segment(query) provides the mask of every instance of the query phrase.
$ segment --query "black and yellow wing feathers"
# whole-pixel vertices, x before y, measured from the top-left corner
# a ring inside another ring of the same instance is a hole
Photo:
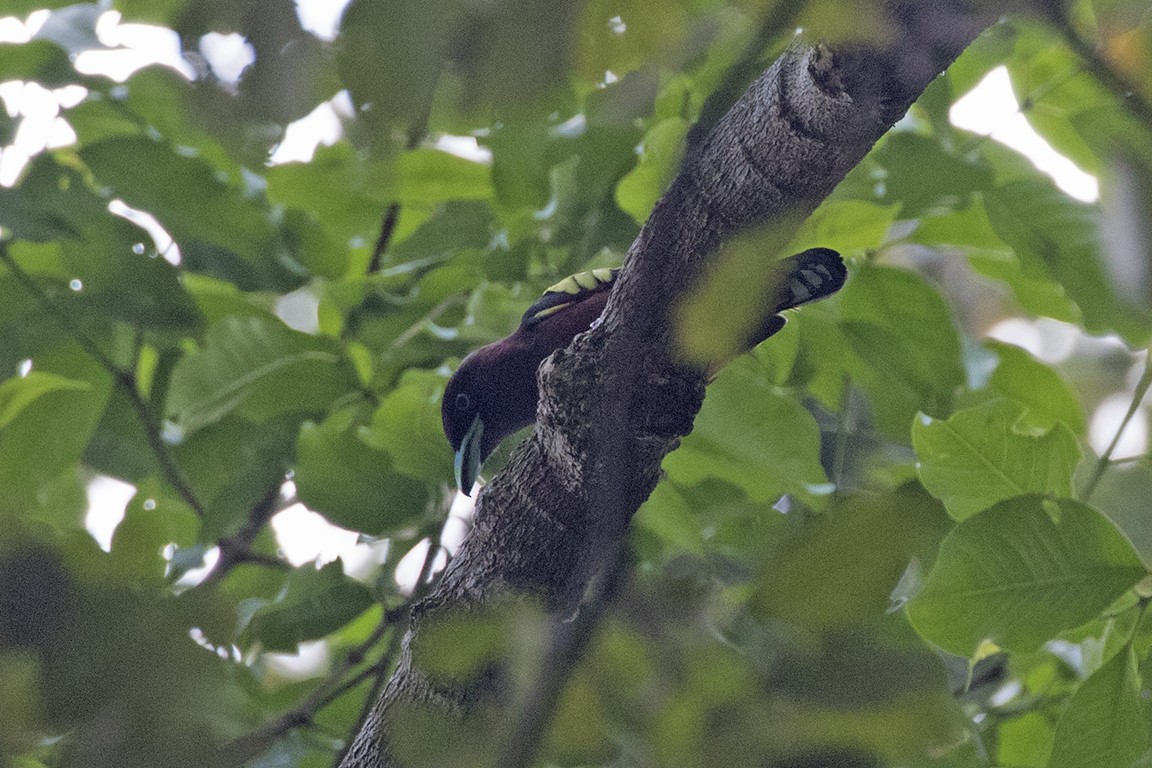
[[[521,328],[527,328],[554,314],[595,294],[611,290],[620,271],[620,268],[599,268],[568,276],[559,282],[549,287],[539,299],[526,310],[521,320]]]

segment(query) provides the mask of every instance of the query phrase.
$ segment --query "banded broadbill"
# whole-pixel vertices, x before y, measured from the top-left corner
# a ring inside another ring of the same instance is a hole
[[[526,310],[516,331],[506,338],[479,349],[466,356],[447,384],[442,404],[442,420],[445,433],[455,453],[456,482],[461,491],[469,496],[481,465],[501,440],[535,421],[538,400],[537,370],[541,362],[555,350],[566,347],[578,334],[588,329],[603,311],[619,270],[603,268],[573,275],[547,289],[543,296]],[[780,261],[779,295],[766,304],[772,308],[756,333],[751,335],[749,349],[779,331],[786,321],[779,313],[830,295],[843,285],[847,272],[838,252],[818,247]]]

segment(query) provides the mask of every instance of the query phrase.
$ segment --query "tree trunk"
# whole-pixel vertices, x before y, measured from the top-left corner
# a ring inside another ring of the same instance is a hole
[[[670,346],[676,300],[698,283],[722,242],[747,227],[786,217],[799,223],[822,201],[923,91],[999,13],[998,8],[974,13],[963,0],[910,0],[883,4],[892,37],[882,43],[831,48],[796,45],[786,50],[689,154],[679,174],[632,245],[600,324],[548,359],[540,368],[541,397],[535,434],[519,447],[510,464],[479,493],[473,530],[429,596],[414,608],[399,665],[340,765],[344,768],[375,768],[399,765],[388,746],[390,715],[403,707],[425,707],[466,717],[479,703],[500,701],[500,684],[490,675],[467,680],[433,682],[414,665],[411,649],[429,620],[515,596],[536,599],[560,622],[573,614],[589,582],[626,535],[630,518],[658,483],[661,461],[689,431],[704,394],[705,374],[676,362]]]

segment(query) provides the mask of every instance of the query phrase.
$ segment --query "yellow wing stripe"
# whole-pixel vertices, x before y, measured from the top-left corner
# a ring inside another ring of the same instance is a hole
[[[601,268],[579,273],[567,277],[546,289],[545,294],[556,293],[578,294],[582,291],[595,289],[601,285],[612,282],[613,278],[613,270],[609,268]]]
[[[565,302],[536,312],[531,316],[534,320],[538,320],[553,314],[571,305],[572,302]]]

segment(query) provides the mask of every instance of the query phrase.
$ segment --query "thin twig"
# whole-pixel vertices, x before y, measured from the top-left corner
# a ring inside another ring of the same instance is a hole
[[[286,569],[290,566],[282,560],[257,553],[253,549],[254,542],[269,521],[280,509],[278,502],[284,478],[278,478],[250,510],[245,524],[233,535],[221,538],[217,543],[219,550],[219,558],[213,570],[192,589],[205,590],[219,584],[239,564],[255,564],[278,569]]]
[[[333,762],[333,768],[338,768],[345,759],[355,740],[355,735],[359,733],[373,710],[388,673],[391,669],[400,649],[403,632],[397,630],[392,636],[387,650],[376,666],[376,676],[354,724],[343,746],[337,753]],[[386,613],[385,618],[393,625],[409,615],[413,606],[425,597],[430,590],[429,578],[435,559],[433,552],[439,553],[441,547],[429,544],[413,592],[402,605]]]
[[[384,257],[394,235],[401,209],[400,202],[393,202],[388,206],[382,219],[380,231],[373,249],[367,271],[371,275],[379,271],[382,265]],[[422,141],[427,130],[428,113],[426,111],[421,117],[413,122],[408,131],[405,149],[409,151],[416,149]]]
[[[397,626],[407,618],[413,605],[428,591],[425,582],[440,548],[432,544],[425,554],[416,589],[401,605],[385,611],[377,625],[365,640],[348,650],[340,664],[297,706],[250,732],[235,739],[222,749],[223,763],[227,765],[242,765],[265,751],[276,739],[297,728],[311,726],[316,715],[324,708],[368,679],[376,676],[375,682],[356,725],[358,731],[379,691],[380,682],[393,665],[401,634]],[[395,629],[387,651],[373,663],[349,677],[349,673],[362,664],[389,631]]]
[[[368,267],[368,274],[375,274],[381,267],[384,255],[389,245],[397,224],[401,205],[397,202],[393,202],[388,206],[383,217],[380,232],[376,241]]]
[[[342,664],[313,690],[299,705],[254,730],[231,741],[222,751],[225,765],[241,765],[261,754],[277,739],[294,729],[311,725],[315,717],[322,709],[378,672],[379,668],[389,666],[387,655],[365,669],[346,679],[346,675],[361,662],[371,649],[398,620],[395,612],[387,611],[368,639],[349,651]]]
[[[552,720],[560,695],[593,636],[603,616],[617,594],[628,572],[631,559],[631,551],[624,538],[619,544],[616,556],[603,572],[593,592],[582,605],[576,618],[558,625],[549,648],[534,679],[535,683],[527,693],[515,724],[498,765],[504,768],[527,768],[532,765],[547,729]]]
[[[1144,398],[1152,384],[1152,352],[1148,352],[1143,373],[1135,388],[1130,404],[1118,428],[1109,445],[1097,461],[1092,474],[1087,482],[1081,495],[1083,501],[1087,502],[1094,492],[1104,474],[1112,464],[1111,456],[1118,444],[1129,423],[1142,404]]]
[[[205,511],[172,458],[162,437],[160,421],[150,403],[140,394],[137,378],[134,369],[124,368],[118,365],[102,351],[98,345],[74,322],[73,315],[44,292],[34,279],[18,265],[9,252],[6,242],[0,241],[0,259],[14,276],[44,307],[48,312],[77,343],[80,347],[111,375],[112,379],[126,397],[137,416],[150,449],[156,460],[164,478],[186,504],[202,519],[205,515]]]
[[[1126,75],[1119,71],[1092,45],[1077,32],[1067,15],[1064,5],[1058,3],[1040,4],[1049,11],[1047,18],[1052,25],[1061,35],[1071,50],[1080,57],[1095,77],[1118,98],[1134,117],[1142,122],[1147,129],[1152,130],[1152,104]]]

